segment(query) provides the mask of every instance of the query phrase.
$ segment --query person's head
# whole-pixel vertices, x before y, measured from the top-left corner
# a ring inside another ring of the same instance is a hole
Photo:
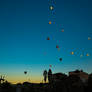
[[[49,69],[48,73],[52,73],[52,71],[53,70]]]

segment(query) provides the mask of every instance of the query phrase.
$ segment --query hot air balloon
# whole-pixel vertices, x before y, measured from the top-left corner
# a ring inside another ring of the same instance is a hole
[[[50,40],[49,36],[48,38],[47,36],[47,40]]]
[[[52,24],[51,20],[50,22],[49,20],[49,24]]]
[[[91,40],[91,37],[88,37],[88,40]]]
[[[27,73],[27,71],[24,71],[25,76]]]
[[[64,32],[64,29],[62,29],[61,32]]]
[[[62,61],[62,58],[59,58],[60,61]]]
[[[88,54],[87,52],[86,56],[90,56],[89,52]]]
[[[71,54],[74,55],[74,52],[72,50]]]
[[[56,44],[56,48],[59,48],[58,44],[57,46]]]
[[[55,8],[52,6],[50,6],[50,10],[53,10]]]

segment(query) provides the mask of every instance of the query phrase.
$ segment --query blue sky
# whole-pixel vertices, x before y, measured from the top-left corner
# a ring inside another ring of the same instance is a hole
[[[49,25],[48,23],[50,19],[51,18],[49,14],[50,10],[48,8],[48,0],[0,0],[0,74],[5,75],[8,80],[13,82],[18,81],[16,80],[21,81],[25,80],[25,75],[23,74],[24,70],[30,71],[28,73],[28,78],[32,77],[32,82],[41,81],[42,73],[44,69],[49,69],[49,66],[51,63],[52,67],[52,71],[55,72],[61,72],[68,73],[68,71],[71,71],[77,69],[82,69],[87,72],[90,73],[92,72],[92,55],[91,57],[92,51],[92,40],[88,40],[88,36],[92,36],[92,25],[92,1],[90,0],[56,0],[56,5],[55,9],[56,11],[55,18],[55,24],[53,24]],[[76,50],[75,54],[80,52],[81,53],[85,55],[81,59],[79,55],[80,54],[72,55],[70,53],[71,51],[75,51]],[[60,51],[56,50],[56,45],[59,45],[60,49]],[[60,56],[63,59],[61,63],[59,60]],[[86,53],[90,53],[89,57],[85,56],[86,54]],[[60,32],[61,29],[64,28],[64,32]],[[49,38],[50,36],[50,41],[46,40],[48,36]],[[17,75],[17,80],[16,78]],[[23,80],[20,79],[22,78]]]

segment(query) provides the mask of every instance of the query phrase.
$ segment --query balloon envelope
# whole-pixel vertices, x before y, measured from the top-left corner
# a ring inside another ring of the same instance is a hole
[[[27,74],[27,71],[24,71],[24,74]]]
[[[64,32],[64,29],[62,29],[61,32]]]
[[[49,20],[49,24],[52,24],[51,20],[50,22]]]
[[[62,61],[62,58],[59,58],[60,61]]]
[[[57,46],[56,44],[56,48],[59,48],[58,44]]]
[[[48,38],[47,36],[47,40],[50,40],[49,36]]]

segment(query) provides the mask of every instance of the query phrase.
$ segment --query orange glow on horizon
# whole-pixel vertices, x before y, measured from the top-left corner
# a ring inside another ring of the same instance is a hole
[[[13,84],[21,83],[25,82],[36,83],[42,83],[43,81],[43,77],[37,76],[39,77],[35,77],[33,76],[29,78],[28,76],[23,76],[25,77],[21,76],[23,77],[19,76],[14,76],[16,77],[10,77],[6,79],[7,81]],[[48,82],[48,81],[47,80],[47,82]]]

